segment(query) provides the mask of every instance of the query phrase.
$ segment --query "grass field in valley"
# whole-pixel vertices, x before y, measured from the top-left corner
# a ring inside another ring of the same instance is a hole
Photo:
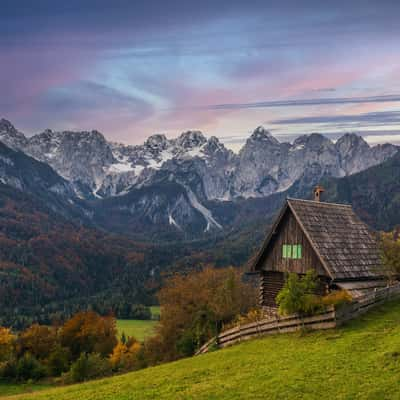
[[[123,332],[126,337],[135,337],[137,340],[142,341],[146,338],[150,336],[154,333],[154,329],[158,321],[152,320],[117,320],[117,325],[118,335],[121,336]]]
[[[168,400],[183,399],[348,399],[400,399],[400,302],[385,305],[370,312],[363,317],[339,329],[312,333],[276,335],[250,341],[219,351],[110,378],[18,396],[19,399],[92,400],[164,399]]]
[[[159,319],[161,312],[160,310],[160,306],[150,306],[150,310],[153,318],[155,319]]]
[[[123,332],[126,337],[135,337],[137,340],[142,341],[146,338],[150,336],[154,333],[154,329],[158,321],[160,314],[160,306],[152,306],[150,308],[152,315],[153,320],[117,320],[117,325],[118,335],[121,336]]]

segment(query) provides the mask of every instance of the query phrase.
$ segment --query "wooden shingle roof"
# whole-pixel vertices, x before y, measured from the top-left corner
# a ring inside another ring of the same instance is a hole
[[[288,198],[271,232],[275,230],[284,213],[290,209],[309,240],[311,245],[332,279],[336,281],[346,280],[375,279],[381,275],[378,271],[381,267],[381,260],[376,238],[354,212],[351,206],[346,205]],[[253,265],[253,270],[259,269],[258,263],[267,249],[271,237],[271,233],[264,243]]]

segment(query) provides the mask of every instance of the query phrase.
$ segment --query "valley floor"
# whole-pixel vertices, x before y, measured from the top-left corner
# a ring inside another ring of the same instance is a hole
[[[154,329],[158,321],[152,320],[121,320],[117,320],[117,325],[118,335],[121,336],[123,332],[126,337],[133,337],[138,340],[141,341],[154,334]]]
[[[152,316],[151,320],[117,319],[117,325],[118,335],[120,338],[122,334],[125,334],[125,337],[133,337],[138,340],[141,341],[153,335],[154,335],[155,331],[154,331],[160,317],[160,306],[151,306],[150,309]]]
[[[378,308],[343,328],[322,332],[271,336],[251,341],[219,351],[123,375],[82,384],[57,388],[11,398],[21,399],[94,400],[163,399],[167,400],[184,399],[345,399],[400,399],[400,302],[396,301]]]

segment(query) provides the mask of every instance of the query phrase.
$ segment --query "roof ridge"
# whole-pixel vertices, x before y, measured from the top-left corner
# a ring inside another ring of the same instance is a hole
[[[339,206],[343,207],[352,208],[352,205],[350,204],[335,203],[329,202],[318,201],[312,200],[302,199],[287,197],[286,200],[291,201],[296,201],[307,202],[322,205],[328,205]]]

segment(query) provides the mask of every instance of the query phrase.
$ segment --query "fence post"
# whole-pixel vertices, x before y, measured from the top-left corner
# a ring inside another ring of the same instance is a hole
[[[332,307],[334,308],[330,311],[333,312],[334,318],[335,327],[337,327],[337,314],[335,306],[333,305]]]

